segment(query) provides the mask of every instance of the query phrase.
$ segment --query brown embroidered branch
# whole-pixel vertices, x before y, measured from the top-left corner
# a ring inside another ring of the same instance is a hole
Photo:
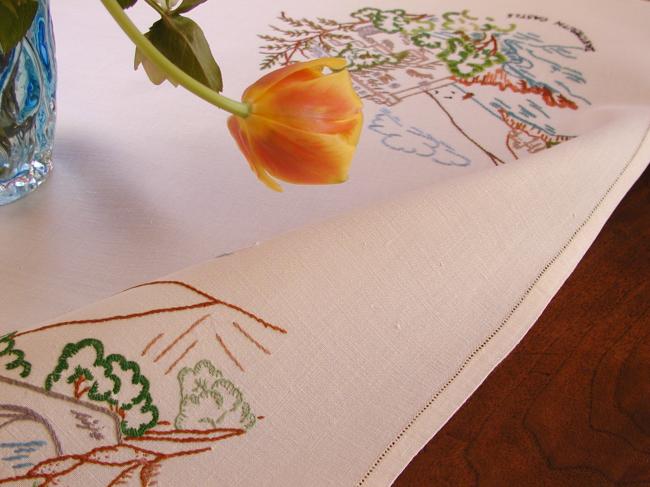
[[[469,141],[478,148],[492,161],[494,165],[504,164],[505,162],[494,154],[486,149],[481,144],[471,137],[460,127],[451,114],[441,103],[436,97],[436,96],[429,91],[423,92],[430,97],[446,115],[454,127]]]
[[[198,342],[196,339],[195,341],[190,344],[182,353],[168,368],[165,372],[165,375],[168,375],[174,368],[188,353],[188,352],[196,346]]]
[[[245,372],[244,368],[242,366],[235,356],[232,353],[226,345],[221,336],[217,333],[215,334],[218,342],[219,343],[226,354],[239,369],[243,372]]]
[[[127,481],[131,479],[134,473],[138,468],[142,468],[144,466],[140,463],[135,463],[129,467],[124,470],[107,485],[107,487],[112,487],[116,486],[125,485]],[[141,485],[150,485],[147,483],[141,483]]]
[[[54,323],[16,333],[13,337],[18,337],[30,334],[64,326],[91,324],[102,324],[115,321],[127,320],[151,315],[171,313],[193,309],[210,307],[219,305],[224,306],[239,312],[261,324],[266,328],[270,328],[281,333],[286,334],[286,330],[278,326],[272,324],[260,318],[254,314],[238,306],[213,297],[206,293],[186,283],[179,281],[155,281],[128,288],[133,289],[147,286],[162,285],[170,285],[181,286],[206,299],[207,300],[190,305],[161,308],[157,308],[135,313],[115,315],[106,317],[98,318],[75,320]]]
[[[182,430],[160,431],[151,430],[147,431],[146,435],[138,437],[129,437],[125,440],[131,442],[140,442],[147,441],[160,442],[191,443],[212,442],[219,441],[236,436],[245,434],[245,430],[237,428],[215,428],[207,430]],[[180,436],[181,434],[189,436]]]
[[[189,327],[178,336],[164,349],[160,352],[158,356],[154,359],[154,363],[158,362],[162,357],[166,354],[184,337],[188,334],[210,316],[208,313],[192,323]]]
[[[260,343],[256,340],[247,332],[236,322],[232,322],[233,326],[251,342],[259,349],[266,354],[270,355],[272,353]]]
[[[353,39],[347,32],[364,21],[341,23],[330,19],[318,18],[316,22],[305,18],[297,19],[289,17],[285,12],[281,12],[279,19],[290,27],[282,28],[273,25],[269,26],[281,36],[261,34],[260,38],[270,43],[262,46],[261,53],[265,56],[261,64],[261,69],[267,69],[277,64],[286,65],[293,62],[293,57],[298,53],[307,58],[306,50],[315,46],[323,50],[329,55],[333,54],[331,41],[345,41]]]
[[[99,469],[107,468],[124,467],[106,486],[122,485],[126,480],[131,479],[134,473],[140,468],[141,472],[139,486],[144,487],[154,485],[151,481],[161,463],[172,458],[198,454],[211,451],[210,447],[172,453],[164,453],[145,449],[129,445],[114,445],[116,446],[99,447],[81,455],[64,455],[43,461],[32,468],[24,475],[1,479],[0,485],[7,483],[11,484],[22,481],[44,481],[38,485],[52,485],[57,484],[69,474],[84,467]],[[208,441],[218,441],[239,435],[234,432]],[[85,473],[93,478],[98,478],[91,473]],[[66,467],[59,470],[62,465]],[[128,459],[123,459],[124,455]]]
[[[141,356],[144,356],[149,350],[158,340],[164,336],[164,333],[160,333],[149,342],[141,352]]]
[[[90,390],[90,387],[81,388],[83,387],[81,387],[83,383],[87,380],[85,376],[81,375],[75,380],[73,384],[74,388],[74,395],[75,399],[79,399],[86,393]]]

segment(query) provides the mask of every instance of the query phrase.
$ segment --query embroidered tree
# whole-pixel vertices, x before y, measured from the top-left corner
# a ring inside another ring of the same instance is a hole
[[[256,422],[256,417],[251,411],[249,404],[244,401],[242,393],[231,381],[224,378],[221,372],[208,360],[201,360],[192,368],[183,368],[178,375],[181,395],[179,412],[175,420],[175,427],[179,429],[212,429],[228,427],[248,429],[252,428]]]
[[[319,47],[326,50],[333,49],[334,45],[353,38],[347,33],[354,28],[354,24],[341,24],[334,20],[320,18],[315,21],[307,19],[293,19],[282,12],[279,18],[288,26],[283,29],[271,26],[280,35],[259,35],[267,44],[263,46],[265,57],[261,65],[262,69],[270,68],[276,65],[285,65],[291,63],[296,55],[300,55],[304,58],[309,57],[309,51],[315,47]]]
[[[408,97],[423,94],[430,98],[445,114],[454,128],[496,164],[505,162],[473,138],[457,123],[447,104],[472,98],[475,94],[467,88],[495,87],[494,92],[529,94],[541,102],[526,100],[527,106],[497,106],[501,97],[490,94],[492,99],[479,107],[489,111],[513,133],[526,134],[543,141],[542,146],[548,147],[568,138],[555,134],[553,128],[536,122],[536,118],[545,117],[543,106],[574,109],[577,105],[568,85],[585,83],[582,74],[562,63],[575,59],[575,50],[580,48],[546,44],[533,34],[517,33],[515,24],[500,26],[490,17],[480,18],[470,15],[469,11],[446,12],[441,15],[413,14],[401,9],[382,9],[368,7],[352,12],[351,21],[342,23],[326,19],[294,19],[282,13],[280,20],[289,27],[271,27],[277,32],[272,36],[259,36],[270,43],[262,46],[263,68],[289,64],[303,58],[326,56],[340,56],[346,59],[356,88],[361,97],[389,107]]]
[[[13,332],[0,337],[0,370],[4,370],[12,372],[15,371],[19,372],[20,377],[25,378],[29,376],[31,371],[31,363],[25,360],[25,354],[22,350],[15,348],[15,339],[14,341],[15,332]]]
[[[141,436],[144,432],[157,424],[159,410],[153,404],[149,389],[149,380],[140,373],[139,365],[118,354],[104,355],[104,347],[101,341],[89,337],[76,343],[68,343],[63,350],[52,373],[47,376],[45,383],[46,390],[53,390],[63,393],[69,393],[71,388],[75,399],[85,398],[93,402],[103,403],[110,409],[121,417],[120,429],[126,436]]]

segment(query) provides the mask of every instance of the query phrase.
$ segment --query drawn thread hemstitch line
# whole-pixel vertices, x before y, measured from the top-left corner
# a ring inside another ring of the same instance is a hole
[[[412,427],[422,414],[426,412],[442,394],[461,374],[476,356],[509,322],[511,318],[530,294],[539,281],[563,254],[591,219],[631,165],[646,141],[650,132],[650,125],[647,125],[644,135],[628,161],[623,167],[614,180],[597,202],[585,219],[580,224],[561,248],[544,266],[516,303],[504,317],[497,328],[476,348],[468,356],[452,376],[429,400],[415,415],[383,451],[356,485],[356,487],[360,487],[365,484],[376,469],[380,465],[387,455]]]

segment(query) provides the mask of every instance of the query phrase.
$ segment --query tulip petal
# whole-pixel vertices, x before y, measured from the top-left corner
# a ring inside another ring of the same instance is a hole
[[[250,103],[254,102],[270,89],[280,82],[288,78],[303,81],[320,77],[324,68],[328,68],[334,71],[342,70],[347,64],[346,60],[342,58],[321,58],[310,61],[292,64],[274,71],[264,76],[258,80],[252,85],[246,89],[242,97],[243,101]]]
[[[350,163],[355,151],[355,144],[349,142],[345,135],[333,134],[322,134],[303,131],[263,117],[251,115],[245,121],[250,143],[249,148],[254,165],[263,167],[273,176],[284,181],[297,184],[330,184],[343,182],[347,179]],[[360,131],[361,124],[359,120],[357,131]]]
[[[333,129],[337,131],[330,121],[354,120],[361,111],[362,103],[352,86],[348,71],[342,71],[325,75],[318,78],[306,81],[298,81],[288,78],[276,84],[274,88],[261,98],[251,104],[252,111],[256,114],[276,120],[288,125],[302,130],[326,133],[334,133]]]
[[[283,191],[281,186],[271,177],[255,157],[251,149],[250,141],[244,124],[240,118],[233,115],[229,117],[227,123],[229,131],[235,140],[240,150],[248,161],[251,168],[261,182],[271,189],[279,192]]]
[[[325,58],[288,66],[266,75],[247,89],[242,98],[252,109],[246,118],[232,117],[228,120],[229,129],[257,177],[272,189],[281,190],[274,178],[297,184],[331,184],[347,180],[349,167],[359,139],[363,124],[362,103],[353,88],[349,73],[345,71],[346,61],[341,58]],[[327,67],[332,72],[324,72]]]

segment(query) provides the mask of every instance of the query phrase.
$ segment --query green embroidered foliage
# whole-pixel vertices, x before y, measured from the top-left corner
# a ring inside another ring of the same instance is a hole
[[[86,396],[89,400],[108,404],[109,408],[117,412],[122,419],[120,426],[122,432],[128,436],[140,436],[158,423],[158,409],[153,405],[149,390],[149,380],[141,374],[139,365],[118,354],[112,354],[104,357],[104,347],[101,341],[89,337],[76,343],[68,343],[64,348],[53,371],[46,377],[45,390],[52,390],[56,387],[62,388],[63,384],[72,385],[75,398]]]
[[[469,37],[464,38],[456,37],[447,39],[447,44],[445,49],[436,56],[444,61],[451,73],[458,78],[464,79],[473,77],[495,65],[504,63],[508,60],[502,53],[485,48],[478,47]]]
[[[440,48],[442,44],[440,40],[433,40],[435,39],[430,32],[420,30],[420,31],[413,33],[410,38],[414,45],[419,47],[432,49],[436,49]]]
[[[442,29],[449,32],[461,32],[465,33],[478,32],[487,33],[491,32],[498,33],[507,33],[516,30],[516,24],[510,24],[506,27],[502,27],[495,25],[493,17],[485,17],[483,23],[479,17],[474,17],[469,14],[469,10],[466,9],[459,12],[455,11],[449,11],[442,14],[443,21],[442,25]]]
[[[351,14],[352,17],[363,21],[369,21],[378,29],[387,33],[395,33],[402,32],[404,28],[410,21],[405,10],[399,9],[384,10],[371,7],[367,7],[356,11]]]
[[[366,7],[355,11],[350,14],[354,21],[342,23],[320,19],[318,23],[305,19],[294,19],[282,13],[279,19],[290,25],[291,29],[272,27],[277,33],[259,36],[269,43],[262,47],[265,58],[262,67],[267,68],[277,64],[290,64],[294,55],[308,57],[314,54],[342,57],[347,60],[347,69],[353,72],[362,72],[368,77],[378,76],[378,86],[385,86],[385,74],[392,70],[410,69],[417,66],[432,71],[444,66],[450,74],[449,78],[468,79],[496,66],[508,62],[508,58],[500,50],[501,36],[516,29],[516,24],[498,25],[492,17],[472,16],[467,9],[460,11],[447,11],[439,15],[408,12],[403,9],[385,9]],[[444,73],[437,72],[436,79],[442,79],[439,75]]]
[[[183,368],[178,375],[181,396],[178,415],[175,420],[175,428],[180,429],[211,429],[232,427],[248,430],[256,424],[256,416],[251,412],[250,405],[245,401],[241,392],[231,381],[224,378],[221,372],[208,360],[201,360],[192,368]]]
[[[380,52],[373,52],[366,48],[362,47],[356,47],[351,43],[347,43],[345,47],[340,51],[336,53],[336,57],[343,57],[347,62],[347,69],[351,71],[367,69],[383,65],[392,64],[397,64],[409,54],[407,52],[393,53],[387,54]]]
[[[383,10],[376,8],[366,7],[352,13],[351,16],[362,22],[369,22],[380,31],[390,34],[399,34],[414,46],[431,50],[437,58],[443,61],[451,74],[458,78],[465,79],[473,77],[494,66],[506,62],[507,58],[497,50],[499,34],[515,30],[515,23],[505,27],[496,26],[491,17],[480,18],[471,16],[468,10],[458,12],[450,11],[442,14],[443,21],[436,34],[436,16],[410,14],[402,9]],[[360,47],[358,43],[350,42],[336,55],[347,58],[349,70],[368,70],[379,66],[396,65],[407,53],[390,53],[370,46]]]
[[[25,378],[29,376],[31,372],[31,363],[25,360],[25,354],[22,350],[15,348],[15,342],[14,337],[16,332],[13,332],[0,337],[0,368],[4,368],[8,371],[20,370],[20,377]]]

